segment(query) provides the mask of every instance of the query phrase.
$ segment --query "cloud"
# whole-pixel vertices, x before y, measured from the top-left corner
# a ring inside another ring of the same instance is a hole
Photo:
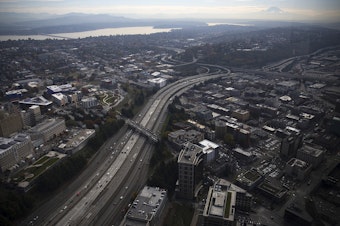
[[[29,1],[25,0],[0,0],[0,3],[28,3],[39,2],[43,3],[41,2],[62,2],[66,0],[27,0]]]
[[[197,4],[193,3],[193,0],[184,1],[175,0],[170,3],[169,1],[163,1],[158,4],[156,3],[160,1],[154,1],[148,0],[144,1],[128,0],[117,0],[113,1],[101,0],[94,1],[86,0],[36,0],[32,1],[28,0],[0,0],[0,12],[40,13],[63,14],[74,12],[99,14],[97,13],[104,13],[116,15],[122,15],[138,17],[157,17],[161,14],[163,17],[198,18],[226,18],[261,19],[306,20],[324,20],[325,18],[340,21],[340,9],[336,8],[329,10],[299,8],[297,4],[292,7],[285,5],[278,4],[284,2],[281,0],[275,0],[275,5],[280,8],[267,8],[271,5],[265,4],[270,0],[259,1],[261,0],[232,0],[228,1],[216,0],[197,0]],[[292,0],[285,0],[286,3]]]

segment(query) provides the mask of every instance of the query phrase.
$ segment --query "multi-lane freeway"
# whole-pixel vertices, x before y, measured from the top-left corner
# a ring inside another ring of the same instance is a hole
[[[50,204],[48,211],[36,211],[44,216],[39,217],[39,224],[48,225],[108,225],[117,224],[122,218],[122,212],[129,202],[132,194],[138,191],[146,182],[147,170],[147,166],[151,155],[152,143],[148,141],[152,136],[159,133],[166,110],[169,103],[175,95],[179,95],[189,89],[194,85],[208,80],[226,76],[230,73],[228,69],[222,68],[227,72],[218,74],[202,74],[185,78],[167,86],[156,93],[148,102],[141,112],[135,118],[133,123],[138,124],[138,127],[144,129],[149,132],[149,139],[146,132],[142,134],[135,130],[124,128],[124,133],[120,139],[114,138],[102,146],[100,151],[107,153],[99,159],[95,159],[97,166],[91,169],[96,169],[91,173],[87,172],[87,176],[83,176],[70,186],[74,190],[68,191],[69,195],[65,195],[58,200],[57,204]]]

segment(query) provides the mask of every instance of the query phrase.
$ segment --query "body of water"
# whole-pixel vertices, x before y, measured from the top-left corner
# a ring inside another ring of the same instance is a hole
[[[67,33],[36,35],[0,35],[0,41],[15,40],[23,40],[32,39],[36,40],[55,39],[74,39],[90,37],[106,36],[115,35],[130,35],[145,34],[149,34],[163,32],[169,32],[173,29],[172,28],[166,29],[158,29],[154,28],[151,26],[146,26],[142,27],[132,27],[112,28],[100,29],[96,30],[86,31],[81,32]]]
[[[207,22],[208,26],[213,26],[224,25],[228,25],[243,26],[254,26],[250,24],[233,23],[208,23]]]

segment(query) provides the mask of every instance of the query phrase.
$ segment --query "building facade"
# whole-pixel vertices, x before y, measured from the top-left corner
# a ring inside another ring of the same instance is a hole
[[[97,101],[96,97],[88,97],[86,98],[82,98],[81,101],[81,105],[85,108],[89,108],[94,107],[98,105],[98,99]]]
[[[21,116],[19,112],[15,112],[10,114],[9,113],[1,112],[0,119],[0,136],[3,137],[9,137],[14,133],[19,132],[21,131],[23,127],[23,123],[21,119]]]
[[[18,134],[10,138],[8,138],[0,137],[0,166],[1,172],[8,170],[16,164],[20,163],[20,161],[25,160],[25,158],[31,154],[33,154],[33,148],[32,144],[31,139],[28,135],[24,134]]]
[[[34,141],[39,140],[39,145],[50,140],[64,132],[66,128],[65,120],[60,118],[51,118],[53,119],[48,119],[31,128],[28,132],[30,135],[32,140]]]
[[[312,164],[313,168],[315,168],[319,166],[322,161],[323,161],[325,152],[323,148],[321,146],[309,144],[304,144],[297,152],[297,158],[309,163]]]
[[[203,152],[202,148],[197,145],[188,142],[185,144],[178,157],[178,195],[180,198],[192,200],[195,196],[195,190],[197,185],[201,182],[203,175],[203,167],[204,159]]]

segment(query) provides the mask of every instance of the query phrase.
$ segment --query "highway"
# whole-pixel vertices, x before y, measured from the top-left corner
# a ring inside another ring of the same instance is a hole
[[[58,201],[44,205],[47,209],[41,209],[35,212],[35,214],[40,214],[39,220],[35,223],[40,225],[99,225],[113,223],[117,224],[121,220],[123,215],[122,211],[130,201],[133,193],[137,192],[145,184],[147,176],[147,170],[152,151],[152,143],[148,142],[150,140],[145,134],[141,134],[137,131],[124,127],[121,133],[121,138],[117,140],[117,136],[109,141],[101,147],[102,154],[100,160],[96,162],[97,167],[92,166],[92,173],[88,171],[86,175],[82,174],[76,182],[71,184],[68,193],[54,199]],[[149,101],[140,113],[135,117],[134,122],[141,128],[158,135],[167,110],[167,106],[175,95],[179,95],[189,89],[194,85],[207,80],[222,77],[229,75],[230,71],[222,74],[202,74],[185,78],[167,86],[157,92]]]

